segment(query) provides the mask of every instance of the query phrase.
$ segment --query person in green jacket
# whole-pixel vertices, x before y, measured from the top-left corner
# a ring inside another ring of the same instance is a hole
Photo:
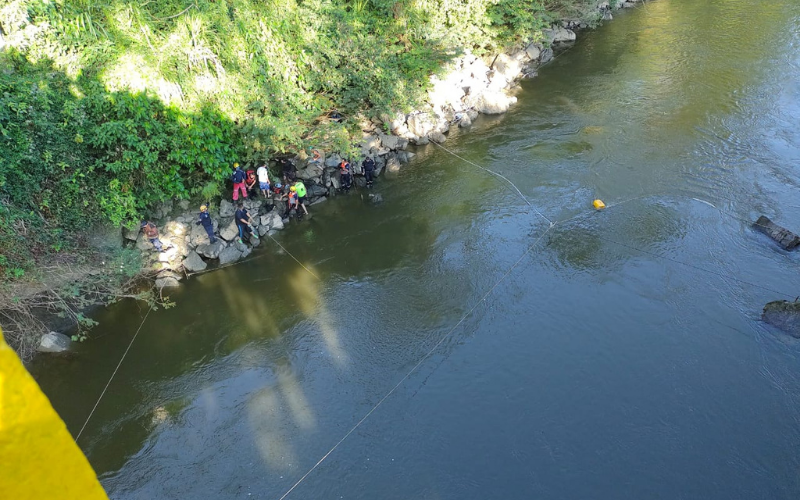
[[[303,210],[306,216],[308,215],[308,211],[306,207],[305,203],[307,192],[306,188],[302,181],[298,181],[294,185],[298,198],[298,202],[300,206]]]

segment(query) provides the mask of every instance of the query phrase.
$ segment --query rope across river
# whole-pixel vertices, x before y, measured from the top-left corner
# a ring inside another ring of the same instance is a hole
[[[280,496],[278,500],[284,500],[322,464],[389,398],[416,372],[476,309],[479,305],[483,304],[550,232],[559,225],[585,217],[595,212],[590,210],[571,217],[556,221],[545,215],[528,200],[517,186],[505,176],[465,158],[437,143],[432,143],[438,147],[468,164],[494,175],[510,185],[523,201],[542,219],[548,223],[548,227],[536,238],[514,262],[481,296],[459,319],[388,391],[316,462]],[[730,279],[751,286],[785,297],[794,298],[794,295],[779,291],[770,288],[670,257],[662,255],[602,236],[598,237],[613,244],[637,251],[643,254],[682,265],[726,279]],[[147,312],[103,390],[76,437],[76,440],[80,438],[88,423],[119,369],[153,308]],[[305,265],[270,234],[269,238],[307,272],[316,279],[321,281],[320,277]],[[637,200],[655,196],[653,195],[642,195],[607,205],[606,210]],[[721,213],[743,221],[743,219],[718,208],[710,202],[696,198],[690,199],[708,205]],[[233,265],[252,260],[248,258]]]

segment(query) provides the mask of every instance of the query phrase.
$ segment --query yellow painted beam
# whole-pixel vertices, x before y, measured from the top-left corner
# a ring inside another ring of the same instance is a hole
[[[109,500],[90,464],[72,438],[65,425],[37,384],[23,366],[16,354],[5,342],[0,330],[0,499],[19,500],[79,500]]]

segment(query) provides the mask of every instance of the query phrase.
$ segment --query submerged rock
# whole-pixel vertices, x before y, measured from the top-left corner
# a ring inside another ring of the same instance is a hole
[[[179,281],[175,278],[171,276],[168,276],[163,278],[157,278],[155,281],[155,286],[160,289],[163,288],[179,287],[180,285]]]
[[[796,338],[800,338],[800,302],[790,302],[783,300],[766,303],[762,315],[762,319],[766,322],[788,333]]]
[[[774,223],[768,218],[765,216],[760,216],[754,225],[757,230],[769,236],[773,239],[786,250],[792,250],[800,244],[800,237],[792,232]]]
[[[50,332],[45,334],[41,337],[40,344],[38,347],[38,352],[59,353],[69,350],[72,340],[66,335],[56,332]]]

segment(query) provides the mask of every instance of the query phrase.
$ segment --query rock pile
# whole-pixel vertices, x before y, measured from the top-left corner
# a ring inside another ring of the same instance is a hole
[[[202,226],[194,224],[198,219],[198,210],[191,210],[189,204],[185,199],[178,203],[166,202],[161,204],[154,209],[152,218],[159,228],[161,240],[166,250],[160,253],[155,251],[152,245],[142,233],[128,228],[123,228],[123,237],[134,244],[148,259],[153,270],[157,271],[155,284],[159,288],[178,286],[185,272],[192,273],[203,271],[215,260],[219,266],[229,264],[248,256],[254,247],[260,245],[260,239],[252,238],[249,245],[237,241],[239,234],[234,219],[234,206],[230,201],[221,200],[218,207],[210,211],[217,240],[212,244]],[[275,208],[275,203],[272,199],[250,198],[242,201],[256,223],[253,228],[259,235],[263,236],[284,228],[284,221]]]

